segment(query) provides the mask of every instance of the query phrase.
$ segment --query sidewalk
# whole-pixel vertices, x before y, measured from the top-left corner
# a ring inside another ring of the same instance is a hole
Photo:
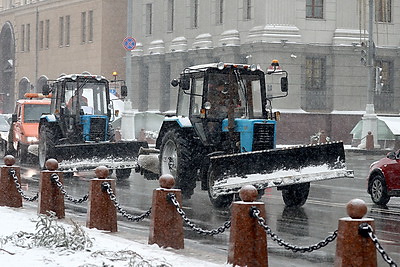
[[[142,261],[143,266],[178,267],[204,267],[215,267],[232,266],[226,263],[228,252],[228,245],[224,246],[205,245],[195,241],[185,239],[185,249],[181,250],[166,248],[160,248],[156,245],[147,245],[148,229],[138,232],[126,231],[119,220],[119,232],[111,233],[84,227],[86,218],[80,214],[73,214],[70,210],[66,210],[66,218],[55,221],[66,229],[71,227],[72,221],[77,222],[93,241],[93,247],[83,251],[74,252],[60,248],[22,248],[8,243],[0,246],[0,262],[7,262],[9,266],[63,266],[67,267],[80,266],[112,266],[116,267],[123,266],[137,266],[127,264],[131,261]],[[291,266],[295,267],[310,266],[333,266],[334,255],[321,251],[305,254],[291,252],[279,247],[269,239],[269,254],[268,258],[269,266]],[[38,218],[36,203],[24,203],[24,208],[16,208],[0,207],[0,214],[2,218],[0,238],[11,235],[16,232],[22,232],[35,233],[35,222]],[[12,255],[8,253],[16,253]]]

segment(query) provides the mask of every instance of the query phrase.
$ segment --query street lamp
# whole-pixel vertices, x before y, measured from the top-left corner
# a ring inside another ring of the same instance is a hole
[[[114,70],[112,74],[114,77],[114,89],[110,89],[110,92],[117,96],[117,79],[118,73],[115,71]]]

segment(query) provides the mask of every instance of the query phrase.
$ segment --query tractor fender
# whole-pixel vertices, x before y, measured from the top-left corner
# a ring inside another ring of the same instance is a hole
[[[162,140],[165,134],[172,129],[182,129],[191,131],[193,128],[192,124],[189,119],[190,118],[179,116],[174,116],[172,117],[166,117],[163,122],[160,129],[156,142],[156,148],[160,148]]]

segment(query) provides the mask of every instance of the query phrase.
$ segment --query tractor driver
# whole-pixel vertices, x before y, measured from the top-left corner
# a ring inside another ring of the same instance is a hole
[[[76,110],[78,102],[78,97],[79,99],[79,101],[80,107],[84,106],[88,106],[88,99],[84,96],[82,94],[81,90],[75,90],[75,94],[68,100],[67,107],[70,111],[74,112]]]
[[[208,100],[211,104],[211,107],[208,113],[211,117],[225,118],[227,115],[229,96],[228,91],[228,84],[227,84],[222,80],[217,80],[213,81],[210,81],[209,85],[208,86]]]
[[[238,96],[237,87],[223,80],[216,80],[210,82],[208,88],[208,100],[212,106],[208,112],[209,116],[220,118],[226,118],[228,113],[229,106],[231,103],[235,107],[239,106],[237,104],[239,101]]]

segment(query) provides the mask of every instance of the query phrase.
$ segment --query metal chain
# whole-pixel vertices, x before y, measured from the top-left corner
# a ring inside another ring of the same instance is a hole
[[[252,207],[249,214],[258,220],[258,224],[262,226],[271,237],[272,240],[277,242],[279,244],[278,245],[282,246],[286,249],[291,250],[294,252],[302,252],[300,253],[311,252],[317,250],[328,245],[328,244],[332,242],[336,239],[338,230],[335,230],[332,235],[330,235],[325,239],[314,245],[312,245],[308,247],[299,247],[295,245],[292,245],[279,238],[270,228],[266,223],[264,219],[260,215],[260,211],[257,207]]]
[[[397,267],[397,265],[389,256],[384,250],[382,246],[380,244],[376,236],[373,232],[373,228],[367,223],[363,223],[359,225],[359,233],[365,237],[370,237],[374,244],[376,249],[381,255],[385,262],[389,264],[392,267]]]
[[[179,202],[178,202],[174,193],[169,193],[168,196],[169,199],[176,208],[177,212],[179,213],[187,225],[193,230],[198,233],[204,235],[209,235],[211,236],[216,235],[222,233],[226,230],[231,227],[231,222],[227,221],[221,226],[216,229],[210,230],[204,230],[198,227],[193,223],[190,220],[185,214],[185,213],[180,207]]]
[[[52,174],[51,175],[51,181],[55,183],[60,190],[62,194],[66,197],[66,199],[76,204],[80,204],[88,200],[89,195],[87,194],[82,197],[83,198],[77,199],[76,199],[69,195],[66,191],[62,183],[60,182],[58,174],[54,173]]]
[[[117,209],[122,215],[124,217],[131,221],[137,222],[141,221],[146,218],[150,216],[151,212],[151,208],[143,214],[138,216],[133,216],[129,214],[123,209],[121,208],[111,187],[110,183],[106,182],[103,182],[102,184],[102,188],[109,196],[114,205]]]
[[[19,193],[23,198],[23,199],[27,201],[32,201],[30,202],[37,200],[39,196],[39,195],[37,192],[35,196],[31,197],[26,196],[23,191],[20,184],[19,183],[18,178],[14,169],[9,169],[9,176],[10,174],[12,179],[13,177],[13,180],[16,186],[16,188]]]

